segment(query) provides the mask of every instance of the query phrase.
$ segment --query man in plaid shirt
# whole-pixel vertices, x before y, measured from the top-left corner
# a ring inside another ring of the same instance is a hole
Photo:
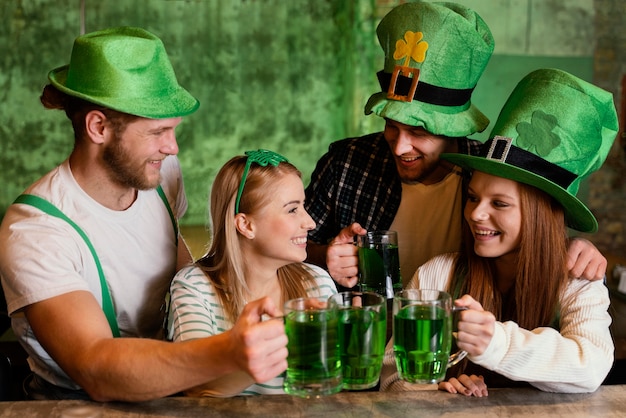
[[[331,144],[328,151],[318,162],[306,192],[306,208],[318,225],[309,233],[308,260],[326,268],[339,285],[351,288],[357,283],[358,265],[354,236],[363,234],[368,230],[394,230],[398,232],[401,272],[405,285],[418,267],[433,256],[460,250],[464,179],[468,176],[459,168],[438,158],[443,153],[462,153],[476,155],[482,144],[466,137],[486,129],[490,121],[471,102],[471,95],[493,52],[494,40],[486,23],[473,11],[461,5],[416,2],[399,5],[384,17],[377,28],[377,35],[385,53],[384,69],[377,74],[382,90],[371,96],[365,107],[365,114],[375,113],[386,120],[384,131],[357,138],[348,138]],[[573,277],[602,278],[606,269],[606,260],[588,240],[575,239],[571,241],[569,253],[570,271]]]

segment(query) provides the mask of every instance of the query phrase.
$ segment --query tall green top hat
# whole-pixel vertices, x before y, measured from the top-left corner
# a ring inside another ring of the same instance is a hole
[[[53,86],[67,94],[118,111],[143,117],[157,119],[184,116],[194,112],[199,106],[199,101],[179,85],[163,44],[159,38],[144,29],[129,27],[118,27],[95,32],[80,36],[75,40],[69,64],[51,71],[48,77]]]
[[[382,91],[371,96],[365,107],[365,114],[373,113],[412,126],[419,126],[434,134],[455,137],[467,136],[484,130],[489,124],[488,118],[471,104],[471,95],[489,60],[494,48],[494,41],[488,26],[477,13],[459,4],[416,2],[403,4],[390,11],[382,20],[377,29],[378,39],[385,53],[385,68],[377,74]]]
[[[531,185],[551,195],[563,206],[568,227],[584,232],[596,232],[598,225],[590,210],[576,196],[581,180],[600,168],[608,154],[618,131],[618,122],[612,94],[563,71],[552,69],[541,69],[531,73],[521,80],[507,100],[487,141],[483,146],[482,155],[473,157],[456,154],[444,154],[440,157],[461,166]]]

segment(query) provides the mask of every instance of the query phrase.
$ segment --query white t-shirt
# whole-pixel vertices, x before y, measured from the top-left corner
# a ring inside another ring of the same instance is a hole
[[[173,224],[166,207],[156,190],[139,191],[135,202],[125,211],[114,211],[101,205],[86,194],[74,180],[68,162],[66,161],[26,189],[25,193],[37,195],[52,203],[84,231],[94,247],[104,272],[122,337],[157,337],[162,325],[161,307],[176,269],[177,251]],[[88,290],[102,306],[102,290],[94,258],[85,242],[70,224],[25,203],[9,206],[0,228],[0,271],[14,331],[28,353],[31,370],[45,379],[57,385],[74,389],[78,388],[43,349],[35,338],[28,322],[20,310],[25,306],[56,296],[78,290]],[[162,166],[162,186],[174,215],[178,219],[183,216],[187,208],[181,171],[176,157],[167,157]]]

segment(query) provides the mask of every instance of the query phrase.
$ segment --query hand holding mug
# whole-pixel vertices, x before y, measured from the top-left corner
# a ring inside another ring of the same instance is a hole
[[[457,337],[457,346],[472,356],[477,356],[483,354],[492,340],[495,330],[495,316],[490,312],[483,309],[481,304],[469,295],[465,295],[454,302],[456,306],[468,309],[461,313],[459,317]]]
[[[280,311],[268,296],[247,304],[238,318],[231,330],[227,331],[230,337],[233,357],[237,362],[241,370],[249,374],[255,382],[264,382],[282,373],[287,368],[287,339],[282,321],[261,321],[264,315],[273,317],[282,315]]]
[[[355,237],[366,233],[366,231],[359,223],[354,223],[342,229],[338,235],[328,244],[326,251],[326,262],[329,273],[334,280],[341,285],[347,288],[352,288],[357,284],[358,278],[358,265],[357,250],[354,245]]]

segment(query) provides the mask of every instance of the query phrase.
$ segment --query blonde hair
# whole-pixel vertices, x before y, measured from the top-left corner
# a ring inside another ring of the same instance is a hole
[[[235,202],[238,188],[241,181],[247,157],[237,156],[228,161],[219,171],[213,183],[210,199],[210,215],[212,227],[212,238],[211,245],[206,255],[199,259],[195,264],[202,269],[214,286],[224,309],[231,321],[235,321],[245,306],[248,291],[244,271],[244,259],[240,240],[244,239],[235,227]],[[268,204],[278,181],[288,174],[294,174],[301,178],[301,174],[296,167],[287,162],[282,162],[277,166],[268,165],[264,167],[254,163],[250,166],[239,205],[239,213],[253,214]],[[314,279],[309,270],[301,263],[292,263],[279,268],[277,272],[283,301],[298,297],[306,296],[304,281]]]

